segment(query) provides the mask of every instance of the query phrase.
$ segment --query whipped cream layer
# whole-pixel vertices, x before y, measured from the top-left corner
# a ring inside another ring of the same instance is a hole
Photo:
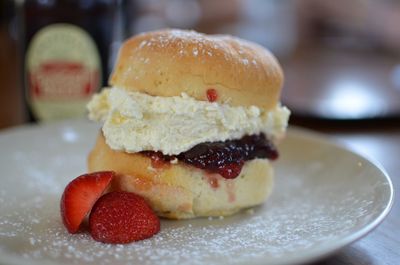
[[[229,105],[196,100],[185,94],[180,96],[168,97],[151,96],[143,93],[127,91],[121,88],[114,87],[110,89],[104,89],[101,93],[94,96],[87,106],[89,111],[89,119],[97,121],[105,121],[102,130],[108,145],[113,149],[127,152],[154,151],[160,151],[166,155],[176,155],[186,151],[200,143],[238,139],[246,135],[263,133],[273,140],[281,138],[286,130],[290,111],[285,107],[278,105],[274,110],[266,111],[255,106],[247,107],[234,107]]]

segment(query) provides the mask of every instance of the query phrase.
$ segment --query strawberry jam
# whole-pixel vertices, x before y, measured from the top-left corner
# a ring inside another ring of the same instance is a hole
[[[181,161],[191,165],[195,167],[203,169],[211,173],[218,173],[223,177],[229,179],[236,178],[240,173],[245,161],[251,160],[257,158],[266,158],[272,160],[278,159],[278,153],[273,143],[266,138],[264,134],[257,135],[245,136],[237,140],[231,140],[216,142],[208,142],[199,144],[187,151],[175,156],[161,155],[163,154],[157,151],[157,156],[162,158],[166,161],[170,161],[176,157]],[[152,157],[155,152],[151,151],[146,151],[142,154]]]
[[[209,102],[213,102],[217,101],[218,97],[217,91],[215,89],[211,88],[206,91],[207,98]]]

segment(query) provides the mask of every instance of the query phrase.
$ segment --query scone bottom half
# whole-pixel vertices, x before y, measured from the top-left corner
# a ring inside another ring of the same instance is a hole
[[[225,216],[233,214],[244,208],[255,206],[264,202],[271,192],[273,183],[273,171],[269,160],[256,158],[245,162],[237,178],[227,179],[216,173],[211,173],[180,161],[161,161],[141,153],[130,153],[112,150],[106,143],[101,131],[97,138],[96,143],[88,158],[88,166],[89,172],[108,170],[114,170],[117,174],[112,183],[111,190],[121,190],[135,193],[144,197],[156,213],[160,216],[173,219],[184,219],[197,217],[218,216]]]

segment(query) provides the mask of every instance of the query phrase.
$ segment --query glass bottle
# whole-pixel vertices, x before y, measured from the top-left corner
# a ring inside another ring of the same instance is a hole
[[[85,116],[86,111],[85,106],[93,94],[99,90],[106,82],[109,72],[110,46],[113,38],[114,22],[121,1],[115,0],[26,0],[19,2],[19,23],[25,97],[29,106],[31,119],[38,121],[47,121]]]

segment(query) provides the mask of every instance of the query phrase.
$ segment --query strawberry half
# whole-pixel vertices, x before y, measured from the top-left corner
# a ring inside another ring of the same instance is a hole
[[[70,233],[76,233],[85,217],[90,211],[97,200],[103,193],[109,185],[115,173],[111,171],[105,171],[101,172],[96,172],[82,175],[73,180],[66,186],[60,202],[61,214],[62,219],[65,226]]]
[[[143,198],[135,194],[127,192],[111,192],[102,196],[94,205],[89,218],[90,233],[95,240],[105,243],[123,244],[148,238],[159,232],[160,228],[160,221],[153,211]]]

